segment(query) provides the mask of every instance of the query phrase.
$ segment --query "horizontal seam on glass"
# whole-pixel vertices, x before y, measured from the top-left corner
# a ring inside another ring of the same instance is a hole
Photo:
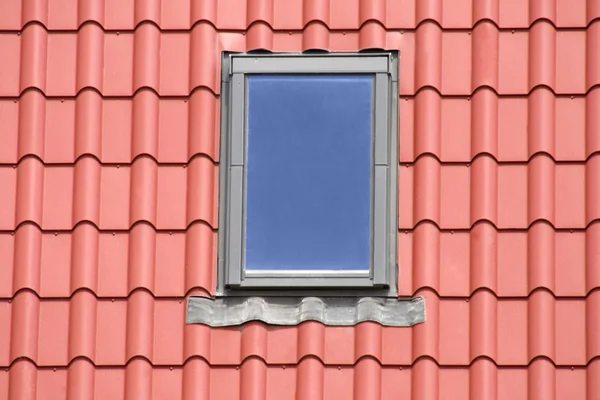
[[[368,275],[371,269],[355,270],[290,270],[260,270],[254,269],[252,270],[246,270],[244,271],[246,275],[273,275],[277,274],[288,275],[307,275],[311,274],[318,275],[344,275],[363,276]]]

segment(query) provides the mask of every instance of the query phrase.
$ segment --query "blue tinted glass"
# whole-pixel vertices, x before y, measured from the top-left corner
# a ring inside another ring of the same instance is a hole
[[[370,266],[370,234],[372,103],[373,76],[283,76],[256,75],[248,77],[248,140],[247,144],[246,245],[245,270],[368,270]]]

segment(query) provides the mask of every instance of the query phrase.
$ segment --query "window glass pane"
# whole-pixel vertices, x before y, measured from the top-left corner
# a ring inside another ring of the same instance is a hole
[[[246,188],[246,239],[245,270],[345,270],[349,271],[368,270],[370,266],[371,178],[373,79],[372,75],[358,76],[320,76],[250,75],[248,81]]]

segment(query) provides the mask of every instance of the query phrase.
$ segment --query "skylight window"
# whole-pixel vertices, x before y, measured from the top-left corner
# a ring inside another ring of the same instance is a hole
[[[245,271],[363,271],[368,274],[370,266],[372,95],[373,76],[316,76],[252,75],[247,79],[248,101],[248,131],[246,165],[246,220]]]
[[[395,291],[397,230],[397,56],[394,52],[364,55],[331,54],[323,55],[224,55],[222,103],[224,121],[221,142],[221,172],[219,242],[219,292],[276,288],[313,289],[334,288]]]

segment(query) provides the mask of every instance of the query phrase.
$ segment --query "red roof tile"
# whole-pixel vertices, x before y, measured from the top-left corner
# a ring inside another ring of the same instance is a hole
[[[557,30],[548,21],[539,21],[528,30],[499,30],[492,22],[483,21],[470,30],[444,30],[433,22],[424,22],[414,31],[388,31],[378,22],[366,22],[357,32],[328,31],[324,25],[313,23],[300,32],[279,32],[261,22],[254,24],[245,32],[218,31],[209,22],[199,22],[187,34],[176,31],[160,31],[156,25],[149,23],[140,24],[135,31],[105,32],[99,25],[87,24],[76,31],[49,31],[37,23],[26,25],[21,32],[8,32],[0,35],[0,44],[12,55],[1,67],[0,89],[4,96],[16,96],[30,88],[37,88],[48,96],[73,97],[85,88],[94,88],[106,96],[130,96],[141,88],[151,88],[163,96],[188,96],[194,88],[205,87],[218,94],[219,88],[219,51],[224,49],[234,51],[265,48],[277,51],[297,51],[317,48],[335,51],[347,51],[370,48],[392,48],[401,50],[401,95],[413,95],[422,88],[431,87],[448,96],[469,96],[478,88],[488,86],[502,95],[525,95],[538,86],[544,85],[560,94],[581,95],[600,82],[600,59],[595,44],[600,38],[600,25],[592,22],[588,29]],[[531,97],[533,112],[547,99],[546,95]]]
[[[41,367],[65,367],[81,356],[97,366],[123,366],[133,359],[141,357],[156,366],[180,366],[193,357],[201,357],[213,366],[235,366],[255,357],[270,365],[291,365],[310,355],[326,365],[352,366],[362,358],[372,358],[385,367],[408,367],[422,357],[433,358],[439,365],[468,367],[475,359],[485,357],[500,366],[526,366],[537,358],[542,357],[561,367],[584,366],[600,353],[600,338],[590,328],[600,328],[596,311],[600,304],[600,294],[594,291],[584,301],[577,298],[556,298],[546,290],[536,290],[527,298],[498,298],[486,289],[478,291],[468,298],[440,298],[430,290],[421,291],[427,301],[428,322],[411,329],[383,327],[375,323],[363,323],[355,327],[326,327],[317,323],[305,323],[298,327],[269,327],[256,323],[234,328],[211,329],[204,326],[183,324],[186,305],[182,298],[157,298],[143,289],[135,291],[126,298],[98,298],[86,290],[77,292],[68,299],[40,298],[30,291],[23,291],[14,296],[11,303],[2,303],[0,322],[9,329],[0,349],[0,364],[6,366],[18,363],[23,356]]]
[[[593,0],[455,0],[444,3],[440,0],[225,0],[221,1],[159,0],[17,0],[0,2],[0,141],[0,322],[0,395],[0,399],[339,399],[594,399],[600,396],[600,250],[600,46],[600,3]],[[390,328],[366,322],[355,327],[328,327],[309,322],[297,327],[271,327],[254,322],[238,328],[210,329],[201,325],[185,325],[185,297],[194,293],[214,293],[216,270],[220,52],[265,49],[276,51],[330,50],[353,51],[371,48],[400,49],[400,184],[399,289],[401,296],[424,295],[428,321],[411,328]]]
[[[436,21],[445,28],[470,28],[479,21],[486,19],[506,28],[527,28],[539,19],[547,19],[560,28],[582,27],[600,16],[600,5],[593,1],[580,0],[532,1],[509,0],[478,2],[471,0],[454,0],[449,4],[443,4],[443,0],[430,0],[423,2],[416,0],[381,0],[377,1],[353,0],[333,0],[326,2],[311,0],[224,0],[198,3],[190,0],[136,0],[106,0],[91,2],[83,0],[14,0],[3,5],[0,21],[0,30],[18,30],[24,25],[35,20],[52,30],[74,30],[86,22],[94,21],[108,30],[131,30],[144,21],[150,21],[165,30],[186,30],[199,21],[206,21],[223,30],[244,30],[254,23],[261,20],[276,30],[300,30],[311,22],[318,22],[334,30],[353,30],[370,20],[378,21],[388,29],[414,29],[419,23],[429,20]]]

